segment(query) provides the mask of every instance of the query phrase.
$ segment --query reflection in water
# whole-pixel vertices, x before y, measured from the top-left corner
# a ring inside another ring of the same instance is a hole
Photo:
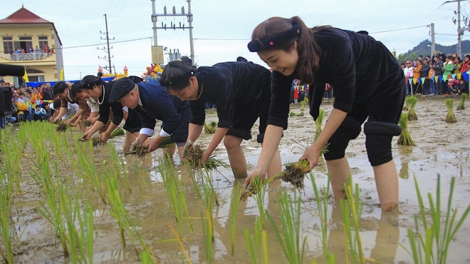
[[[409,163],[402,160],[401,165],[401,167],[399,171],[399,177],[403,179],[408,179],[409,177]]]

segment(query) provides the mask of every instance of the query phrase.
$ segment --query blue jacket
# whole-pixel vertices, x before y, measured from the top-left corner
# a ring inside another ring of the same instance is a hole
[[[186,101],[182,101],[176,97],[168,93],[165,87],[161,86],[158,80],[155,81],[138,83],[139,95],[142,106],[137,106],[135,109],[142,123],[142,128],[148,128],[153,130],[155,127],[157,119],[163,121],[162,129],[172,136],[172,141],[177,142],[182,142],[186,141],[190,114],[188,104]],[[173,137],[173,135],[176,131],[179,136],[177,140]]]

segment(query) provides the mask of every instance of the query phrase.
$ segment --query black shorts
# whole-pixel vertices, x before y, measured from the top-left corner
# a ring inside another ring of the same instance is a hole
[[[251,133],[251,129],[259,117],[259,134],[257,137],[257,142],[262,143],[267,125],[267,121],[269,110],[269,101],[267,100],[259,105],[254,104],[250,105],[243,105],[239,106],[235,109],[233,126],[227,131],[226,135],[230,135],[241,138],[247,140],[252,139]]]
[[[135,110],[129,108],[128,111],[128,116],[125,123],[123,127],[123,129],[132,133],[139,132],[141,128],[141,122],[139,117]]]

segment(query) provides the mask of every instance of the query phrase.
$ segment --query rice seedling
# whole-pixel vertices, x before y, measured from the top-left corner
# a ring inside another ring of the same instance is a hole
[[[201,163],[201,158],[204,154],[204,150],[202,149],[201,145],[198,144],[188,143],[184,150],[183,157],[186,161],[184,162],[188,162],[191,168],[195,169],[200,168],[204,168],[210,170],[215,169],[219,167],[227,167],[227,164],[217,159],[213,156],[210,157],[206,163]]]
[[[244,232],[246,244],[248,249],[248,253],[250,257],[251,263],[261,263],[261,251],[263,251],[264,259],[264,263],[268,263],[268,258],[266,253],[267,251],[267,244],[263,237],[266,237],[266,230],[262,229],[261,222],[257,218],[254,229],[254,235],[252,236],[249,231],[250,230],[245,230]]]
[[[300,111],[303,112],[305,108],[305,106],[308,102],[308,101],[307,97],[304,97],[304,101],[303,99],[300,103],[301,103]]]
[[[310,170],[310,165],[308,160],[301,160],[299,161],[285,164],[285,169],[278,174],[270,178],[263,183],[263,185],[270,183],[278,179],[280,179],[285,182],[290,183],[295,187],[299,189],[304,189],[304,180],[305,176]],[[255,184],[250,184],[242,193],[240,198],[243,202],[249,197],[253,195],[257,194],[258,190],[254,185]],[[328,144],[326,144],[320,152],[320,156],[328,151]]]
[[[462,93],[461,95],[461,99],[457,107],[457,110],[461,110],[465,109],[465,102],[468,97],[468,94],[466,93]]]
[[[141,157],[148,153],[148,146],[137,146],[134,150],[125,152],[124,154],[126,155],[131,154],[138,155],[136,156]],[[160,143],[158,147],[159,149],[164,148],[170,147],[170,146],[175,144],[171,139],[171,137],[165,137]]]
[[[321,132],[322,130],[322,124],[324,117],[325,113],[323,109],[321,109],[320,108],[319,113],[318,117],[315,120],[315,135],[314,140],[316,140]]]
[[[457,122],[457,120],[453,111],[454,100],[451,98],[447,98],[445,102],[448,110],[446,118],[446,122],[449,123],[453,123]]]
[[[120,237],[123,247],[126,247],[126,243],[125,232],[128,234],[134,247],[135,252],[137,257],[140,258],[141,254],[140,255],[137,249],[136,239],[138,240],[142,249],[145,253],[144,255],[148,254],[152,257],[151,260],[153,262],[155,257],[149,250],[138,228],[136,228],[127,211],[124,206],[124,203],[122,202],[121,195],[118,190],[118,183],[117,174],[111,175],[107,172],[106,183],[108,191],[107,194],[108,199],[111,206],[110,210],[110,214],[117,220],[120,233]]]
[[[68,233],[68,241],[71,250],[70,258],[72,263],[93,263],[93,244],[94,238],[93,234],[94,230],[93,211],[93,207],[92,202],[88,204],[82,212],[78,203],[79,199],[79,195],[77,194],[74,200],[70,199],[67,193],[61,193],[59,198],[64,207],[64,216]],[[78,228],[76,227],[76,223],[78,223]]]
[[[126,247],[125,231],[127,225],[125,217],[126,215],[126,211],[122,202],[122,200],[118,191],[118,182],[116,177],[111,177],[106,180],[106,184],[108,189],[107,196],[111,207],[110,210],[110,214],[117,220],[119,228],[120,233],[120,237],[123,247]]]
[[[238,210],[240,201],[239,196],[240,198],[241,192],[240,183],[237,183],[232,192],[230,208],[231,217],[230,218],[230,223],[231,243],[231,255],[234,255],[235,250],[235,246],[236,226],[236,217]]]
[[[92,121],[87,119],[82,119],[81,122],[82,129],[81,129],[83,132],[84,128],[85,128],[92,125]]]
[[[408,111],[410,107],[410,102],[406,100],[406,99],[405,97],[405,102],[403,107],[403,111]]]
[[[213,121],[208,124],[205,121],[203,125],[205,135],[206,134],[214,134],[216,130],[217,124],[217,122]]]
[[[345,246],[346,254],[345,254],[347,263],[359,263],[364,264],[366,260],[364,255],[360,233],[360,224],[362,208],[362,205],[359,199],[359,188],[358,184],[355,185],[355,189],[354,194],[351,187],[352,185],[352,177],[349,177],[348,183],[345,183],[344,186],[346,194],[346,199],[340,200],[340,204],[343,216],[344,224],[344,231],[347,245]]]
[[[34,170],[31,175],[32,177],[42,190],[46,198],[45,202],[41,201],[40,206],[37,210],[41,216],[43,216],[55,229],[61,243],[64,257],[68,257],[74,249],[70,250],[67,243],[68,239],[66,223],[63,221],[64,209],[64,200],[60,200],[62,194],[62,198],[64,197],[67,189],[64,185],[68,185],[67,183],[63,184],[61,180],[54,181],[50,172],[49,163],[42,163],[40,169],[39,167],[40,172]],[[56,162],[54,162],[54,171],[58,172],[58,166]]]
[[[56,130],[58,132],[66,132],[67,128],[68,127],[66,123],[62,121],[63,122],[61,122],[57,125]]]
[[[323,255],[323,259],[327,260],[331,259],[333,254],[328,251],[328,247],[327,243],[328,239],[328,201],[330,193],[330,185],[329,176],[326,186],[326,188],[319,190],[314,176],[311,172],[310,177],[312,184],[319,215],[320,218],[321,236]]]
[[[213,257],[213,237],[212,220],[212,216],[210,211],[206,208],[205,211],[205,216],[207,217],[204,217],[202,212],[201,211],[201,216],[202,222],[201,220],[203,231],[203,236],[207,263],[209,264],[212,263]]]
[[[18,144],[19,142],[13,138],[10,140],[6,140],[0,141],[0,146],[3,153],[2,158],[2,165],[5,179],[10,183],[15,183],[15,191],[19,193],[21,192],[20,178],[22,169],[21,162],[22,158],[23,150]],[[11,137],[11,133],[4,133],[9,138]]]
[[[75,141],[75,146],[77,157],[78,162],[79,170],[77,170],[77,174],[82,177],[84,181],[90,188],[94,189],[99,196],[101,200],[105,204],[107,204],[106,184],[105,179],[105,174],[98,172],[94,162],[94,157],[93,146],[91,142],[88,144],[81,144],[77,141]]]
[[[411,136],[408,129],[408,118],[406,113],[402,113],[400,117],[400,119],[399,124],[402,129],[401,134],[400,134],[398,139],[397,144],[400,145],[414,146],[415,144],[411,137]]]
[[[255,196],[255,198],[259,213],[259,221],[262,229],[264,230],[267,228],[266,223],[266,216],[264,207],[265,203],[265,195],[267,191],[267,185],[263,184],[260,178],[257,178],[260,180],[255,180],[254,184],[254,188],[257,190]]]
[[[185,256],[187,261],[191,264],[192,262],[186,250],[178,233],[175,229],[171,222],[169,222],[170,227],[176,238]]]
[[[167,193],[169,203],[171,203],[171,207],[175,216],[175,218],[178,224],[178,230],[181,231],[182,224],[185,216],[192,231],[192,227],[189,214],[188,207],[187,207],[185,191],[182,183],[178,176],[174,173],[172,165],[168,163],[164,163],[164,165],[158,167],[163,180]]]
[[[418,100],[418,98],[414,96],[408,96],[406,99],[407,105],[409,105],[408,116],[408,120],[410,121],[414,120],[418,120],[418,118],[416,114],[415,109],[414,109],[416,104]]]
[[[458,219],[458,209],[452,207],[452,203],[455,186],[455,177],[451,177],[450,189],[447,204],[447,209],[444,213],[441,209],[441,177],[438,173],[435,198],[431,193],[428,193],[430,212],[426,212],[422,195],[416,177],[414,177],[415,187],[417,195],[419,207],[419,213],[414,216],[415,224],[415,231],[408,229],[408,235],[411,247],[411,251],[405,248],[405,249],[413,258],[414,263],[447,263],[448,251],[450,245],[458,231],[462,226],[470,212],[470,204],[465,209]],[[429,223],[426,215],[430,214],[431,218]],[[441,219],[445,214],[445,221],[443,225]],[[418,226],[422,225],[422,229]]]
[[[300,225],[301,223],[301,206],[302,202],[299,196],[298,198],[295,191],[292,203],[290,195],[284,193],[277,199],[277,203],[281,222],[281,226],[279,229],[269,212],[266,212],[268,218],[272,226],[283,252],[289,263],[304,263],[306,244],[306,237],[302,237]]]
[[[296,113],[292,111],[289,113],[290,118],[291,117],[300,116],[304,116],[304,112]]]
[[[208,226],[207,226],[211,240],[214,241],[215,237],[214,238],[213,221],[213,205],[219,206],[219,204],[216,193],[209,175],[203,175],[204,179],[204,181],[202,185],[201,185],[203,192],[203,199]]]
[[[3,240],[0,245],[3,245],[3,250],[0,246],[0,254],[2,258],[5,263],[14,263],[13,258],[12,238],[16,236],[15,230],[11,215],[12,205],[12,201],[13,181],[10,180],[7,175],[1,167],[0,169],[0,198],[3,200],[0,203],[0,230],[1,236]]]
[[[109,137],[109,139],[111,139],[118,136],[122,136],[126,134],[125,133],[124,129],[120,128],[122,127],[117,127],[116,129],[112,131]]]

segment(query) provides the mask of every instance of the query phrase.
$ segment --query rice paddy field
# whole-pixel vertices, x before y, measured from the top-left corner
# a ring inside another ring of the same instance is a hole
[[[352,171],[352,181],[348,200],[340,203],[332,197],[324,161],[304,178],[304,189],[298,190],[289,183],[277,181],[259,186],[257,193],[241,201],[240,180],[235,180],[229,167],[218,167],[213,170],[192,170],[175,157],[174,163],[163,159],[162,150],[141,156],[122,154],[123,136],[112,139],[109,144],[93,146],[92,142],[79,142],[80,135],[74,127],[58,133],[55,125],[45,122],[27,123],[1,130],[0,175],[0,258],[2,263],[470,263],[470,220],[466,218],[470,207],[470,108],[457,110],[460,98],[454,96],[453,112],[456,123],[446,122],[448,111],[446,98],[419,97],[413,108],[417,119],[408,121],[408,132],[415,146],[397,145],[398,136],[393,141],[394,158],[399,172],[400,195],[398,212],[381,213],[372,170],[367,159],[363,133],[348,146],[347,155]],[[315,125],[306,108],[301,115],[301,104],[292,105],[289,127],[285,132],[280,147],[282,163],[296,162],[315,135]],[[254,140],[242,142],[250,170],[254,169],[261,147]],[[229,164],[223,144],[214,153],[216,159]],[[197,143],[207,147],[211,134],[202,134]],[[325,123],[332,108],[331,102],[324,102]],[[207,122],[218,120],[215,111],[207,110]],[[257,127],[251,131],[256,135]]]

